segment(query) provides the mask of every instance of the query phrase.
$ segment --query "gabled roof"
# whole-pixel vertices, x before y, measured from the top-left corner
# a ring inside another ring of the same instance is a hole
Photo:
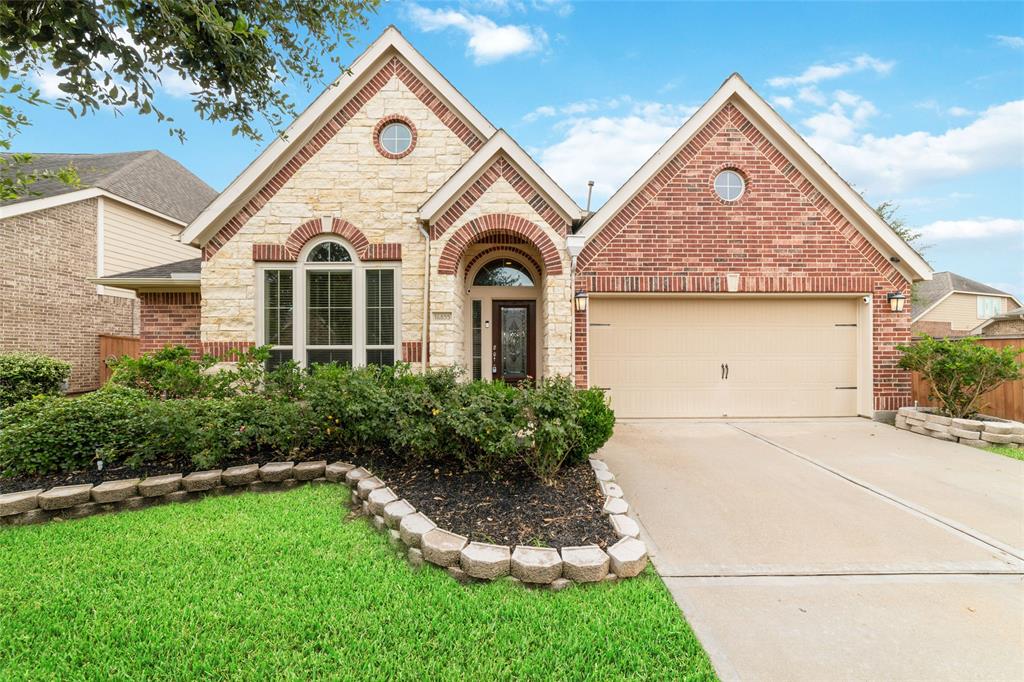
[[[31,185],[32,193],[0,204],[4,209],[0,216],[15,215],[45,208],[55,203],[42,200],[63,197],[71,201],[87,198],[81,191],[91,189],[98,189],[183,223],[193,220],[217,194],[215,190],[175,160],[155,150],[102,154],[32,154],[32,160],[18,167],[26,172],[55,171],[72,164],[77,171],[81,182],[78,187],[73,187],[54,179],[43,179]]]
[[[200,285],[201,258],[194,258],[132,271],[90,279],[93,283],[114,287],[135,290],[198,289]]]
[[[1006,292],[950,271],[935,272],[931,280],[918,284],[914,292],[914,296],[917,306],[921,310],[913,315],[914,321],[921,318],[953,293],[975,294],[979,295],[1005,297],[1010,299],[1019,306],[1020,302],[1011,294]]]
[[[884,253],[900,259],[893,265],[912,280],[928,280],[931,276],[931,268],[924,259],[889,227],[859,193],[853,190],[787,122],[736,73],[728,78],[714,95],[698,109],[610,199],[568,240],[570,252],[576,254],[638,194],[704,127],[728,103],[736,105],[803,173],[874,246]]]
[[[446,209],[490,164],[499,155],[504,153],[560,213],[567,223],[571,224],[581,218],[583,211],[567,193],[503,130],[499,130],[420,207],[419,218],[431,222],[437,219]]]
[[[181,241],[199,246],[205,244],[248,198],[313,135],[321,128],[325,121],[393,56],[397,55],[460,117],[467,126],[483,140],[489,139],[496,131],[495,127],[416,50],[394,26],[389,26],[352,64],[347,71],[330,86],[275,140],[182,232]]]

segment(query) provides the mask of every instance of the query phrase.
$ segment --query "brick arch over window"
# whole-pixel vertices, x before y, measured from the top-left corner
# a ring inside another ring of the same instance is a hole
[[[323,220],[319,219],[307,221],[294,230],[287,239],[285,248],[294,261],[306,243],[315,237],[326,234],[333,233],[347,240],[355,248],[357,257],[363,260],[370,242],[361,231],[349,222],[336,218],[330,218],[329,229],[325,231]]]
[[[472,244],[494,235],[507,235],[522,238],[539,250],[547,275],[562,274],[562,265],[557,247],[541,228],[524,218],[507,214],[488,214],[472,220],[457,230],[449,239],[443,249],[439,260],[438,273],[444,275],[455,275],[458,265],[467,248]]]
[[[490,247],[482,251],[471,259],[466,268],[464,277],[468,283],[473,267],[487,256],[491,256],[497,253],[511,253],[529,262],[533,267],[537,275],[543,275],[543,269],[533,256],[524,250],[513,246],[498,245]]]

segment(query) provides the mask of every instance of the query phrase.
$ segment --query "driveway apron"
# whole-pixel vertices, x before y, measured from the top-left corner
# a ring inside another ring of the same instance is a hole
[[[863,419],[753,421],[638,421],[618,423],[614,436],[600,453],[625,490],[657,568],[725,679],[1024,679],[1024,462],[912,434]]]

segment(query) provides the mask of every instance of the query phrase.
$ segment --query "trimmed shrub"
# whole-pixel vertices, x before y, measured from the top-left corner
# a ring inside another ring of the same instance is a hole
[[[580,425],[580,441],[570,454],[572,461],[582,461],[601,448],[613,434],[615,421],[615,414],[608,405],[604,392],[596,388],[577,390],[576,395],[576,415]]]
[[[121,388],[109,388],[74,398],[58,396],[41,396],[15,405],[0,414],[0,472],[7,476],[43,474],[86,469],[98,458],[110,463],[119,461],[141,441],[142,435],[138,428],[140,414],[147,404],[146,396],[140,391]]]
[[[447,405],[441,406],[438,416],[451,436],[449,447],[439,452],[452,457],[468,468],[494,472],[520,454],[524,441],[522,435],[527,426],[522,390],[499,382],[475,382],[459,385],[451,395]]]
[[[38,354],[20,353],[0,354],[0,410],[40,395],[59,395],[70,374],[71,368],[70,363]]]
[[[565,460],[574,449],[581,453],[580,446],[583,439],[581,426],[577,414],[577,398],[575,389],[568,377],[541,381],[536,389],[524,390],[524,404],[528,423],[527,436],[527,445],[522,454],[523,462],[537,477],[547,483],[551,483]]]
[[[1019,380],[1022,375],[1022,365],[1018,358],[1024,350],[1010,346],[998,349],[980,344],[975,337],[955,339],[937,339],[927,336],[910,345],[898,345],[897,349],[903,354],[899,362],[899,367],[918,372],[930,385],[930,396],[936,400],[944,414],[956,418],[969,418],[984,408],[984,395],[1007,381]]]
[[[137,358],[123,357],[108,364],[112,370],[110,383],[144,392],[149,397],[159,399],[175,399],[199,397],[207,397],[214,393],[215,383],[210,375],[203,373],[218,361],[212,356],[206,356],[198,360],[193,358],[190,350],[182,346],[168,346],[152,354],[144,354]]]

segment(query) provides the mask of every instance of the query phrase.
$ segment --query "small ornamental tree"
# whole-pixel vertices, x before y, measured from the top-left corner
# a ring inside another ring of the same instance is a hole
[[[982,397],[1005,382],[1020,379],[1022,375],[1022,365],[1018,358],[1024,350],[1016,347],[997,349],[978,343],[976,338],[940,339],[925,336],[914,344],[896,346],[903,354],[899,362],[900,367],[917,372],[931,385],[931,397],[938,401],[940,408],[946,415],[956,418],[967,418],[979,412],[983,406]]]

